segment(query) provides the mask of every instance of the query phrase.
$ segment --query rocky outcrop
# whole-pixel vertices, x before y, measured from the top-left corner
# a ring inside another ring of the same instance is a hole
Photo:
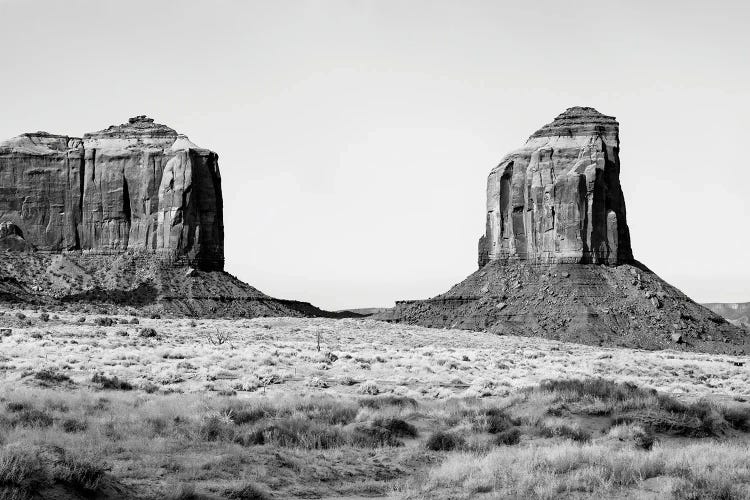
[[[143,115],[121,124],[77,138],[43,132],[27,133],[0,144],[0,287],[0,303],[16,306],[41,306],[48,308],[197,316],[338,316],[303,302],[273,298],[223,271],[224,262],[223,203],[217,154],[192,143],[187,137]]]
[[[547,263],[601,263],[614,264],[633,261],[624,199],[619,180],[620,169],[618,123],[613,117],[603,115],[592,108],[575,107],[567,110],[532,135],[523,147],[508,154],[489,174],[487,186],[486,234],[479,241],[479,266],[494,260],[522,260]]]
[[[489,175],[487,193],[487,226],[479,245],[479,270],[447,292],[427,300],[399,301],[392,310],[374,315],[378,319],[435,327],[483,330],[495,333],[532,336],[597,345],[654,349],[669,348],[738,354],[750,352],[750,336],[715,313],[696,303],[633,258],[620,179],[618,124],[615,119],[590,108],[570,108],[531,136],[524,147],[507,155]]]
[[[77,250],[107,254],[115,254],[128,251],[148,251],[168,260],[184,261],[201,269],[222,269],[224,264],[223,247],[223,206],[217,154],[209,150],[200,148],[172,129],[140,115],[126,123],[77,138],[40,132],[24,134],[0,144],[0,222],[12,223],[19,228],[27,245],[39,251],[55,252]]]
[[[34,250],[32,245],[25,241],[23,234],[19,227],[10,222],[0,223],[0,251],[20,251],[25,252]]]

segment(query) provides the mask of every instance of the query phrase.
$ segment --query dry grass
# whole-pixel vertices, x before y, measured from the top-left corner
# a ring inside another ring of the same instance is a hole
[[[76,491],[109,487],[108,479],[144,498],[261,498],[391,496],[396,498],[555,497],[748,498],[748,451],[750,371],[732,356],[596,348],[543,340],[384,324],[375,321],[271,318],[248,320],[181,320],[114,317],[96,324],[65,314],[41,320],[39,311],[16,311],[0,316],[0,326],[13,331],[0,339],[0,489],[19,498],[46,484],[78,484]]]
[[[671,447],[658,447],[649,452],[625,448],[615,449],[605,444],[578,444],[566,442],[553,445],[501,449],[484,455],[468,453],[453,454],[438,467],[431,470],[424,479],[415,481],[403,488],[402,492],[406,498],[444,498],[447,493],[453,498],[475,498],[485,494],[493,498],[532,498],[553,499],[574,496],[608,498],[625,494],[633,498],[645,496],[649,491],[659,494],[659,498],[748,498],[750,494],[750,448],[747,444],[703,443]],[[647,480],[660,477],[660,482]]]
[[[25,311],[23,322],[10,312],[0,317],[0,327],[12,328],[11,335],[3,338],[0,371],[10,383],[44,370],[67,376],[78,385],[91,385],[91,377],[96,373],[132,384],[136,388],[149,388],[162,392],[247,392],[289,390],[373,395],[384,394],[433,399],[456,397],[503,397],[518,389],[547,379],[604,377],[672,394],[698,398],[707,395],[750,400],[750,373],[740,357],[707,354],[602,348],[519,337],[503,337],[477,332],[431,329],[363,320],[264,318],[249,320],[181,320],[140,318],[138,325],[122,324],[127,317],[112,318],[113,326],[96,326],[91,320],[79,324],[77,316],[59,313],[60,319],[41,322],[36,311]],[[228,340],[222,344],[207,342],[207,335],[226,334]],[[156,331],[157,337],[141,336],[142,331]],[[321,352],[315,347],[320,332]]]

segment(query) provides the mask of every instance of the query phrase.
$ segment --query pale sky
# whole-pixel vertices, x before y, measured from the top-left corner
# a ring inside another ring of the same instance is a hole
[[[504,155],[569,106],[591,106],[620,120],[622,178],[635,257],[697,301],[750,301],[750,162],[747,151],[750,123],[750,1],[551,1],[327,0],[315,1],[127,0],[0,0],[0,95],[2,99],[1,140],[37,129],[79,136],[143,113],[188,135],[194,143],[218,152],[224,190],[227,270],[272,296],[304,300],[327,309],[392,305],[397,299],[424,298],[441,293],[476,269],[477,238],[484,232],[485,177]]]

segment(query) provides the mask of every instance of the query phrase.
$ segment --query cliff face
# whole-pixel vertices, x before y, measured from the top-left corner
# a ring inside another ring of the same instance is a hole
[[[605,116],[592,108],[572,107],[533,134],[523,147],[508,154],[489,174],[487,188],[486,234],[479,241],[479,267],[493,260],[525,260],[544,263],[600,263],[615,264],[633,261],[624,200],[619,179],[620,170],[618,124],[613,117]]]
[[[25,134],[0,144],[0,223],[10,223],[17,227],[28,247],[43,251],[83,250],[103,254],[138,250],[156,253],[167,259],[185,260],[192,265],[205,269],[222,269],[224,264],[221,180],[216,153],[198,147],[172,129],[143,116],[130,119],[128,123],[85,135],[82,139],[40,132]]]

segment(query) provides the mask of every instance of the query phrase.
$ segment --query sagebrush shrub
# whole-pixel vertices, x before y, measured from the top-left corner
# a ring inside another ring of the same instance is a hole
[[[498,433],[495,437],[495,443],[499,445],[511,446],[519,443],[522,435],[521,431],[517,428],[511,428]]]
[[[88,425],[86,421],[73,418],[69,418],[61,422],[60,426],[64,432],[69,433],[76,433],[83,432],[88,429]]]
[[[372,426],[383,429],[392,435],[398,437],[416,437],[418,434],[416,427],[401,419],[397,418],[378,418],[372,421]]]
[[[57,372],[51,369],[44,369],[39,371],[34,374],[34,378],[41,381],[51,383],[57,383],[70,382],[71,380],[69,376],[65,374]]]
[[[133,389],[133,385],[124,380],[120,380],[117,376],[108,377],[100,373],[96,373],[98,374],[93,375],[91,381],[96,384],[100,385],[101,389],[110,390],[119,390],[128,391]]]
[[[113,318],[105,317],[97,317],[94,321],[95,325],[105,327],[110,327],[117,323],[116,322]]]
[[[465,443],[464,439],[460,436],[450,433],[442,431],[436,431],[429,436],[425,444],[426,448],[433,451],[451,451],[462,447]]]

